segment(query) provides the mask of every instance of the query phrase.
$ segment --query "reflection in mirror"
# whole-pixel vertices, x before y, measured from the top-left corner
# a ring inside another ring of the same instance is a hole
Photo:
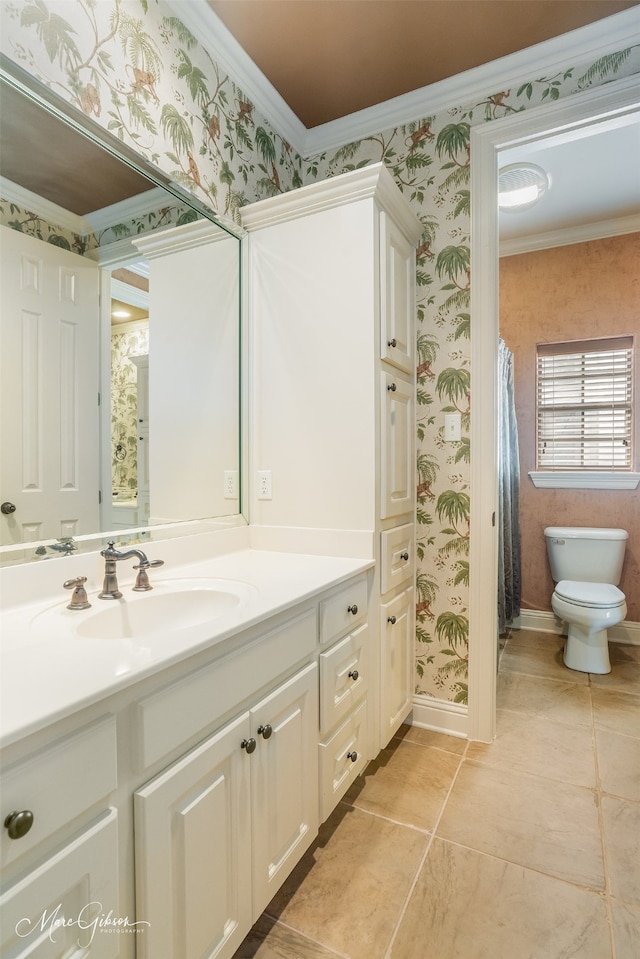
[[[110,530],[130,539],[148,539],[157,525],[218,518],[225,525],[240,519],[240,334],[239,239],[197,202],[101,130],[87,137],[70,109],[48,91],[25,89],[19,79],[2,75],[0,87],[0,264],[2,269],[0,315],[0,440],[3,446],[0,467],[0,564],[11,564],[81,548],[95,549]]]

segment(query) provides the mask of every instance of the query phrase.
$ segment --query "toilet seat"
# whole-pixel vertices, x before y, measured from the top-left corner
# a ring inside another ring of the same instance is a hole
[[[574,605],[589,608],[598,608],[602,609],[615,608],[625,603],[625,594],[612,584],[571,581],[563,580],[556,584],[555,591],[557,596],[565,601]]]

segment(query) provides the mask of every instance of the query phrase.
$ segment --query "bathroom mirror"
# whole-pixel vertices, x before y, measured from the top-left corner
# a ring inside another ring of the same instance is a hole
[[[2,275],[0,414],[0,566],[29,561],[74,549],[96,549],[110,532],[120,539],[137,540],[243,523],[241,503],[240,302],[240,238],[233,225],[220,222],[204,204],[3,57],[0,72],[0,255]],[[154,294],[154,278],[171,277],[169,299],[166,288]],[[112,321],[111,312],[132,314]]]

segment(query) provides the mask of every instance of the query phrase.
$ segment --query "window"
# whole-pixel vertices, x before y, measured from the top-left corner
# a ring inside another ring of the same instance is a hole
[[[633,337],[626,336],[573,342],[537,344],[537,469],[547,471],[628,471],[632,470],[632,395]]]

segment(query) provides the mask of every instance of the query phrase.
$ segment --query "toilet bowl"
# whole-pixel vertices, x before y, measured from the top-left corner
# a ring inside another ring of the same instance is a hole
[[[549,527],[544,530],[552,576],[556,585],[551,600],[552,612],[567,625],[568,631],[564,654],[564,664],[573,670],[602,674],[611,672],[607,630],[623,621],[627,613],[625,595],[616,585],[620,580],[628,533],[624,530],[586,527]]]
[[[568,632],[564,653],[564,664],[571,669],[598,674],[605,674],[611,671],[609,655],[607,629],[622,622],[626,616],[627,610],[624,593],[611,584],[578,582],[567,580],[558,583],[552,596],[552,608],[555,614],[568,625]]]

